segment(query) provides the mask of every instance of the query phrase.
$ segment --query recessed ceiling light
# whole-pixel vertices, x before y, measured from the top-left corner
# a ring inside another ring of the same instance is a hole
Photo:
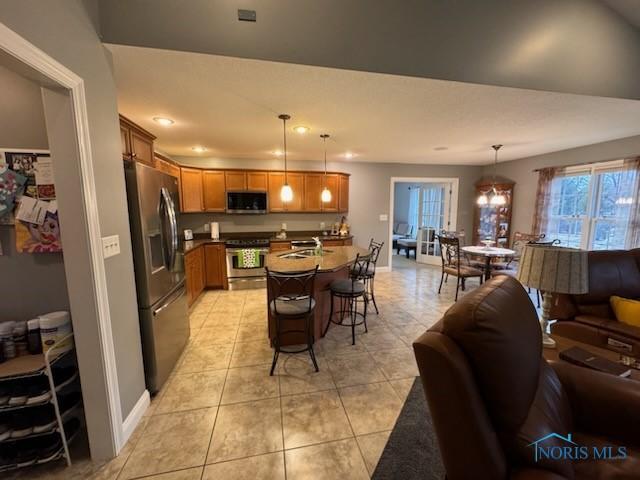
[[[153,120],[157,123],[163,126],[170,126],[174,124],[175,122],[171,119],[164,117],[153,117]]]
[[[196,146],[192,147],[192,150],[199,153],[205,152],[207,149],[205,147],[201,146]]]
[[[355,154],[351,152],[347,152],[344,154],[345,158],[350,159],[354,157],[355,155]]]
[[[300,134],[304,134],[308,132],[311,129],[308,127],[304,126],[300,125],[302,126],[296,126],[292,129],[297,133]]]
[[[448,147],[444,146],[439,146],[434,148],[435,151],[443,151],[448,150]]]
[[[283,155],[283,152],[280,150],[276,150],[272,152],[275,156],[279,157]]]

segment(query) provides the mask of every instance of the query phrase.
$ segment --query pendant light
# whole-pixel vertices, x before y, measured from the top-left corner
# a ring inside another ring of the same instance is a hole
[[[502,206],[506,204],[506,197],[502,194],[498,193],[496,186],[496,178],[498,158],[498,150],[504,145],[500,144],[497,144],[492,146],[495,152],[494,157],[494,169],[491,189],[485,193],[483,192],[477,199],[477,204],[480,206],[486,206],[487,204],[494,207]]]
[[[324,186],[323,190],[321,194],[321,200],[323,203],[327,203],[331,201],[332,195],[330,191],[327,187],[327,158],[326,143],[326,139],[329,138],[329,134],[322,134],[319,136],[323,139],[324,153],[324,175],[323,182]]]
[[[292,188],[288,185],[287,168],[287,154],[286,131],[286,123],[291,117],[287,114],[281,114],[277,117],[283,121],[283,140],[284,152],[283,150],[284,158],[285,176],[285,180],[284,184],[281,189],[280,196],[282,201],[286,203],[293,201],[293,193]]]

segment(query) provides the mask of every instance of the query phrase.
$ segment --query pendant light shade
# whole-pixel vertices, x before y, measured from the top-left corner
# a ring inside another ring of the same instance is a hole
[[[327,187],[327,181],[326,183],[327,175],[327,157],[326,144],[326,140],[330,136],[327,134],[322,134],[319,136],[323,139],[324,153],[324,176],[323,180],[324,186],[323,190],[321,193],[321,202],[326,203],[331,202],[332,196],[331,192]]]
[[[498,144],[492,146],[495,152],[494,159],[494,170],[492,184],[491,188],[489,191],[478,196],[476,202],[478,206],[484,206],[489,205],[493,207],[497,207],[502,206],[506,204],[506,197],[498,192],[496,188],[496,182],[497,164],[498,150],[504,145]]]
[[[288,185],[287,170],[287,154],[286,131],[286,123],[291,117],[287,114],[281,114],[277,117],[283,121],[283,140],[284,152],[283,150],[284,157],[285,177],[285,181],[280,193],[281,200],[285,203],[291,202],[293,199],[293,192],[292,188]]]
[[[281,190],[280,195],[282,201],[287,203],[292,201],[293,199],[293,191],[291,187],[286,183],[282,186]]]

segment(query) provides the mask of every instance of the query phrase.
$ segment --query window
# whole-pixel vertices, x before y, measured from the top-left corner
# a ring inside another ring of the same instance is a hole
[[[629,247],[629,224],[636,180],[636,171],[622,169],[622,162],[610,162],[605,164],[597,164],[589,168],[571,169],[564,175],[554,179],[551,186],[550,212],[546,230],[547,238],[560,240],[564,246],[594,250],[623,249]]]

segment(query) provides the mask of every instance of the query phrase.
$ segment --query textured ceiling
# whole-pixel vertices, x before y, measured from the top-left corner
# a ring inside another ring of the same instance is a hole
[[[124,46],[107,45],[113,54],[120,112],[158,136],[157,148],[173,156],[196,155],[190,147],[203,144],[208,150],[202,157],[273,159],[273,151],[282,148],[282,126],[276,114],[288,113],[293,117],[289,127],[304,125],[312,129],[307,135],[299,135],[289,130],[288,140],[291,159],[318,160],[322,155],[321,133],[330,133],[328,147],[330,160],[439,164],[486,164],[492,161],[491,144],[503,143],[500,160],[520,158],[640,134],[640,101],[574,95],[380,74]],[[162,127],[151,120],[155,116],[166,116],[176,121],[172,127]],[[344,158],[346,150],[357,155],[350,160]]]

